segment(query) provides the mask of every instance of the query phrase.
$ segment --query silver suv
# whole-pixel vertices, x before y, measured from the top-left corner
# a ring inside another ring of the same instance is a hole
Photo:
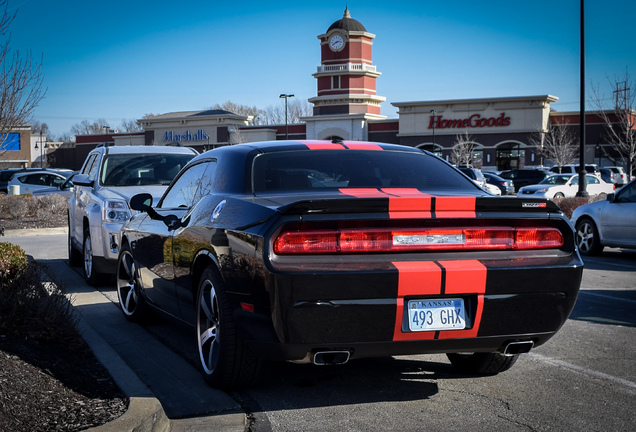
[[[71,265],[79,265],[83,263],[85,279],[89,284],[94,285],[106,274],[114,274],[120,243],[120,232],[123,225],[132,215],[128,203],[129,197],[142,192],[150,193],[156,203],[181,168],[198,153],[191,148],[166,146],[107,146],[98,147],[90,152],[85,161],[80,172],[74,177],[74,191],[69,201],[68,238],[69,261]]]

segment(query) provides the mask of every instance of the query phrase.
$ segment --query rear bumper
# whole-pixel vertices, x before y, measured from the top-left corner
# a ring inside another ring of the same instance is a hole
[[[310,353],[320,350],[345,350],[351,352],[351,358],[377,356],[476,351],[496,352],[511,341],[533,341],[535,346],[543,344],[557,332],[568,318],[575,304],[580,285],[583,267],[578,253],[512,260],[444,260],[427,262],[357,263],[358,271],[349,271],[351,264],[340,268],[331,264],[331,271],[318,271],[319,263],[315,264],[313,271],[273,274],[269,288],[271,309],[265,314],[245,313],[239,321],[255,352],[267,359],[300,360]],[[466,329],[422,332],[410,332],[406,318],[408,301],[414,299],[440,299],[463,298],[468,313]]]
[[[348,351],[350,359],[407,355],[434,354],[460,352],[503,352],[505,346],[511,342],[532,341],[535,347],[547,342],[555,334],[554,332],[523,335],[471,338],[473,339],[455,339],[420,341],[382,342],[356,343],[308,344],[284,344],[259,341],[250,341],[250,349],[261,358],[265,360],[278,361],[282,360],[299,362],[308,361],[315,352],[326,351]]]

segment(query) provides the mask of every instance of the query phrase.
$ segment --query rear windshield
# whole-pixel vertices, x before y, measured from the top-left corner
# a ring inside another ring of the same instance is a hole
[[[292,151],[261,154],[254,159],[253,176],[254,193],[262,193],[299,190],[308,191],[316,191],[335,190],[343,188],[414,188],[422,190],[431,190],[446,191],[453,190],[474,191],[473,184],[449,165],[437,158],[421,153],[395,151],[351,150],[317,150],[313,151]]]
[[[11,178],[15,172],[10,171],[6,171],[4,172],[0,172],[0,181],[4,182],[8,182]]]
[[[99,179],[102,186],[125,186],[148,185],[168,185],[180,170],[195,155],[191,154],[119,154],[115,155],[108,155],[103,162],[102,168]]]

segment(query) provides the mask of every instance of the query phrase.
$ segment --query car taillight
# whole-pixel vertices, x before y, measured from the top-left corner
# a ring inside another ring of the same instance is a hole
[[[423,251],[436,250],[494,250],[559,248],[565,243],[560,231],[554,228],[528,228],[488,227],[486,228],[461,228],[418,230],[358,229],[299,231],[282,232],[274,242],[274,253],[279,254],[316,254]]]

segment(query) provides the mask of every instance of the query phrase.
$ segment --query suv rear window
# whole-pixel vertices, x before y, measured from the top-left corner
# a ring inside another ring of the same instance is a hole
[[[322,190],[346,188],[414,188],[424,190],[455,190],[474,191],[469,182],[450,166],[438,159],[424,154],[386,150],[380,151],[354,150],[326,151],[293,151],[261,154],[254,159],[253,176],[253,184],[254,192],[273,192],[293,190]]]
[[[189,154],[118,154],[114,155],[107,155],[104,160],[99,178],[101,186],[125,186],[148,185],[168,185],[180,170],[184,166],[191,160],[193,155]]]

